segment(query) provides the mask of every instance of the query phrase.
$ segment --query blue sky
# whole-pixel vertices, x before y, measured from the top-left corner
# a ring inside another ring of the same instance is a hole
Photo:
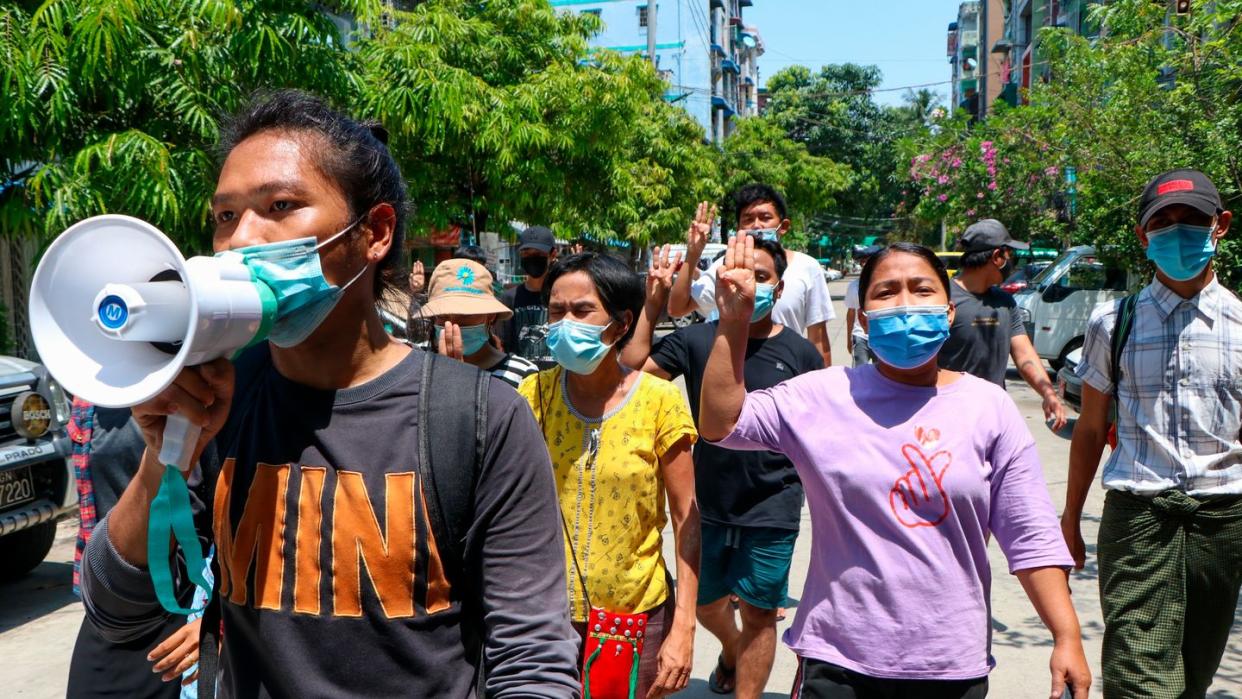
[[[959,0],[754,0],[754,5],[743,10],[746,24],[757,27],[765,42],[766,52],[759,60],[761,76],[766,78],[787,65],[804,64],[816,69],[823,64],[847,62],[877,65],[884,73],[884,88],[944,81],[946,83],[929,88],[940,93],[942,102],[946,102],[949,88],[950,70],[945,51],[948,24],[956,19]],[[877,101],[886,104],[901,104],[903,91],[876,93]]]

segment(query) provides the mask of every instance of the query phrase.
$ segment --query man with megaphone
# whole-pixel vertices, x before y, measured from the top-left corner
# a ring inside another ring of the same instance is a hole
[[[223,696],[572,696],[577,692],[576,639],[568,622],[561,528],[548,455],[530,411],[513,390],[465,365],[411,350],[385,333],[375,307],[383,272],[399,263],[406,191],[381,129],[362,125],[303,92],[283,91],[256,98],[224,130],[222,167],[212,204],[216,257],[184,259],[161,233],[135,219],[104,217],[79,223],[51,245],[34,280],[31,307],[35,341],[48,367],[75,394],[104,405],[131,405],[147,446],[137,475],[87,544],[81,585],[88,616],[104,636],[120,642],[150,628],[189,601],[170,594],[171,578],[194,575],[196,539],[182,515],[183,471],[213,440],[219,456],[209,538],[216,545],[216,587],[205,616],[199,696],[213,695],[215,630],[224,628],[218,687]]]

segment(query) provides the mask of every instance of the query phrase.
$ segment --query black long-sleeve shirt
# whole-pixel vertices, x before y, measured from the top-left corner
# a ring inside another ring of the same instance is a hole
[[[487,696],[572,697],[578,693],[577,639],[569,624],[563,568],[563,540],[548,455],[530,410],[511,388],[493,380],[489,399],[485,457],[475,495],[475,519],[466,536],[467,570],[446,573],[425,513],[425,501],[417,479],[419,371],[424,357],[417,350],[385,374],[361,386],[335,391],[315,390],[281,377],[262,346],[258,371],[240,373],[229,421],[215,441],[222,461],[215,489],[211,537],[216,545],[221,579],[216,588],[223,604],[222,696],[392,696],[467,697],[471,692],[476,665],[463,639],[470,621],[462,603],[463,590],[452,590],[448,579],[476,581],[466,609],[481,610]],[[122,559],[110,542],[106,517],[87,547],[82,583],[87,613],[105,635],[121,641],[162,622],[164,616],[147,573]],[[435,435],[432,440],[469,439],[467,435]]]

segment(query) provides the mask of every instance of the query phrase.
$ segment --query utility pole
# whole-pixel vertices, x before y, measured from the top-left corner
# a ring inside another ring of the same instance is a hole
[[[658,72],[658,64],[656,51],[657,45],[657,13],[658,5],[657,0],[648,0],[647,11],[647,29],[648,33],[647,42],[647,51],[649,59]]]

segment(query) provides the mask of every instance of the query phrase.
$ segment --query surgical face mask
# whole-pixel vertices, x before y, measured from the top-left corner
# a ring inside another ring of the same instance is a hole
[[[999,270],[1002,278],[1002,281],[1009,278],[1012,274],[1016,266],[1015,259],[1011,256],[1009,256],[1003,265]]]
[[[528,256],[520,258],[520,265],[524,273],[533,278],[538,278],[543,276],[547,271],[549,263],[549,256],[535,255],[537,256]]]
[[[592,374],[607,355],[612,345],[602,342],[602,334],[612,323],[601,326],[565,319],[548,325],[546,343],[553,358],[568,371],[583,375]]]
[[[752,323],[760,321],[771,313],[775,300],[775,285],[760,283],[756,285],[755,304],[751,320]]]
[[[275,319],[266,338],[279,347],[288,348],[300,344],[323,322],[349,287],[361,277],[366,270],[365,264],[354,277],[339,287],[328,282],[322,274],[319,250],[339,238],[358,224],[361,218],[319,244],[314,237],[256,245],[217,253],[218,258],[238,258],[250,271],[253,279],[266,285],[274,294],[276,303]]]
[[[746,233],[755,237],[760,240],[771,242],[779,242],[779,228],[766,228],[764,229],[753,229],[746,231]]]
[[[1212,237],[1215,226],[1215,220],[1211,226],[1197,226],[1179,223],[1148,233],[1147,257],[1165,274],[1170,278],[1177,281],[1187,281],[1195,278],[1201,273],[1215,254],[1217,246]]]
[[[486,324],[470,326],[459,326],[462,342],[462,351],[464,356],[470,356],[481,350],[488,342],[490,338],[490,333]],[[437,343],[443,332],[443,326],[436,326],[435,331]]]
[[[868,321],[868,339],[870,349],[881,362],[895,368],[906,370],[920,367],[934,359],[948,338],[950,329],[947,305],[919,305],[915,306],[901,306],[865,311]]]

